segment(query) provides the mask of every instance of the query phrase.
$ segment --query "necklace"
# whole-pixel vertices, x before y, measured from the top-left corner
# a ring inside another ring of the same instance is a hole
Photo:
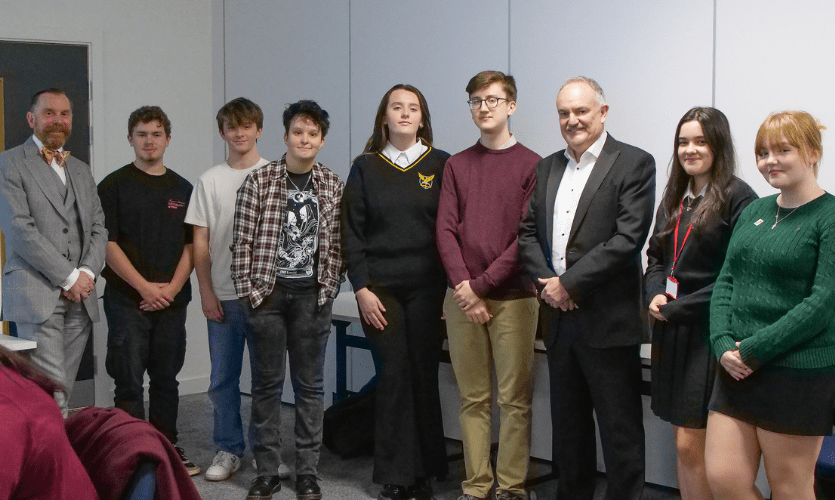
[[[288,181],[296,188],[296,191],[301,192],[307,187],[311,179],[312,175],[308,175],[307,179],[302,189],[299,188],[292,180],[288,172],[287,177]]]
[[[775,216],[775,222],[772,226],[771,229],[775,229],[778,224],[789,216],[800,207],[798,206],[793,209],[787,214],[781,218],[780,217],[780,208],[781,208],[778,203],[777,208],[777,213]]]

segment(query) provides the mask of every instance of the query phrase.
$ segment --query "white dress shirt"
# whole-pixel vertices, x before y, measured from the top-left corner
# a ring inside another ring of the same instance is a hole
[[[605,131],[580,157],[580,163],[576,162],[566,148],[565,155],[568,160],[555,200],[553,220],[552,251],[552,262],[558,276],[562,275],[566,270],[567,246],[569,235],[578,205],[580,197],[606,141],[608,135]]]
[[[402,168],[407,168],[429,149],[420,139],[412,146],[405,151],[401,151],[390,142],[388,142],[381,152],[381,154],[394,164]]]

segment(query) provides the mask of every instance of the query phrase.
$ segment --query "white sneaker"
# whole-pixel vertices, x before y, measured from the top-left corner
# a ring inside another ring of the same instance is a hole
[[[286,479],[290,478],[292,474],[290,468],[286,464],[281,461],[278,468],[278,475],[280,479]],[[253,458],[252,463],[253,468],[257,470],[257,464],[256,459]]]
[[[241,464],[241,458],[231,453],[221,450],[216,455],[211,466],[206,471],[205,476],[207,480],[214,481],[222,481],[227,479],[238,470]]]

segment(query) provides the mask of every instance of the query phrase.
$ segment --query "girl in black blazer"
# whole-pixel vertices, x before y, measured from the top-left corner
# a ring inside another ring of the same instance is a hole
[[[713,498],[707,482],[705,467],[705,433],[709,403],[716,371],[716,362],[708,346],[709,304],[714,283],[721,269],[733,228],[743,209],[757,197],[752,189],[734,175],[736,163],[729,125],[725,114],[713,108],[694,107],[683,116],[677,126],[670,175],[656,218],[656,225],[649,244],[645,285],[650,314],[655,320],[652,339],[652,409],[660,418],[673,424],[678,452],[678,478],[683,500]]]

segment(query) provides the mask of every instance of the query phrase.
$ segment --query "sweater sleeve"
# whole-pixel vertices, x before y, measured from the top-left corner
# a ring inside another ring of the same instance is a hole
[[[473,291],[478,297],[483,297],[506,280],[512,273],[518,271],[518,258],[519,252],[518,231],[512,242],[502,253],[499,257],[490,264],[483,274],[469,283]],[[524,199],[516,215],[516,227],[523,220],[526,213],[531,195],[536,184],[536,172],[535,165],[528,169],[526,176],[523,181]]]
[[[458,230],[460,223],[460,204],[458,186],[456,185],[455,170],[452,166],[452,160],[448,160],[444,168],[441,192],[439,200],[436,227],[437,242],[439,253],[449,281],[454,287],[465,280],[469,280],[470,276],[463,259],[463,255],[458,235]]]
[[[342,202],[342,215],[343,249],[350,282],[354,291],[359,290],[366,287],[370,281],[368,267],[365,254],[366,248],[365,228],[367,212],[362,170],[359,159],[352,166],[344,190]]]
[[[666,215],[663,207],[659,207],[656,214],[655,225],[647,250],[647,268],[644,279],[645,289],[645,302],[647,307],[656,295],[665,293],[665,270],[666,264],[665,259],[664,236],[658,236],[666,222]]]
[[[816,270],[810,293],[777,321],[759,330],[749,337],[741,341],[739,348],[743,361],[753,369],[784,353],[808,341],[821,332],[831,322],[835,308],[835,221],[830,220],[825,221],[820,231]]]
[[[736,238],[739,227],[743,226],[748,219],[748,212],[743,211],[738,219],[732,235],[722,268],[713,288],[710,304],[710,345],[714,355],[718,358],[727,351],[737,349],[731,330],[732,314],[731,300],[733,292],[733,274],[734,270],[731,264],[731,256],[736,242]]]

